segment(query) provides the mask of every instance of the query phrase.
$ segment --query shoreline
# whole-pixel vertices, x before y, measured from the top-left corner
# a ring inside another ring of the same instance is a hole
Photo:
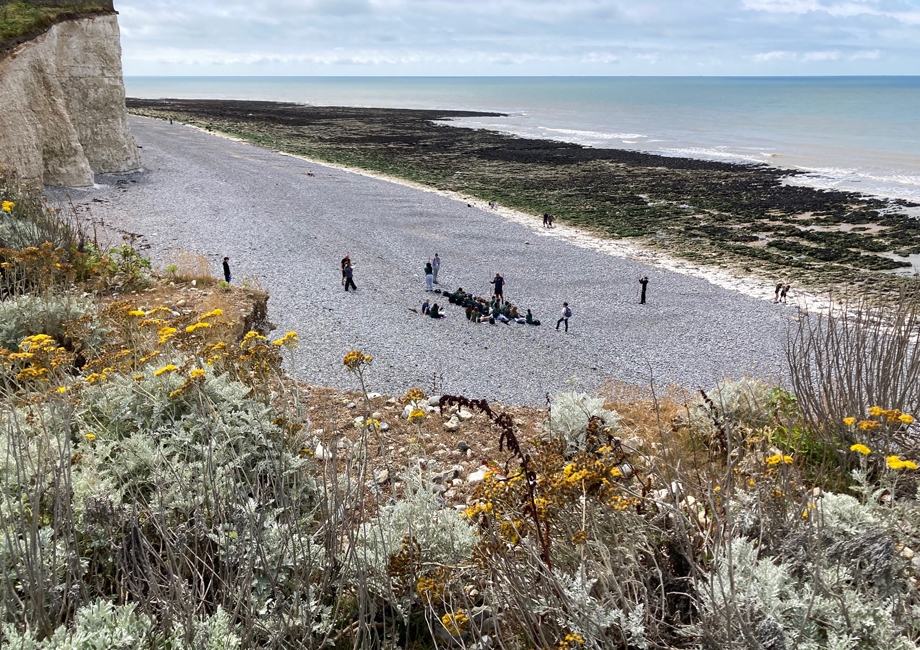
[[[510,136],[462,123],[470,112],[385,109],[314,108],[291,103],[189,100],[127,100],[132,113],[158,119],[168,119],[288,155],[444,195],[479,207],[497,201],[502,217],[526,223],[535,231],[543,211],[556,215],[555,236],[564,236],[581,245],[692,275],[769,302],[776,282],[793,284],[804,305],[827,304],[826,291],[862,285],[870,291],[893,294],[911,277],[920,248],[920,225],[904,214],[903,205],[850,192],[821,190],[785,182],[806,173],[762,163],[729,163],[616,149],[593,148],[555,140],[539,140]]]
[[[738,292],[749,297],[771,303],[775,285],[754,276],[734,276],[727,271],[697,265],[630,241],[605,239],[575,227],[559,224],[548,230],[539,225],[539,216],[499,205],[496,209],[490,208],[487,201],[457,192],[434,188],[402,178],[359,168],[328,162],[310,157],[273,149],[274,153],[299,159],[310,163],[431,193],[493,213],[509,221],[526,226],[537,236],[560,238],[578,246],[610,255],[649,264],[666,270],[701,279],[721,288]],[[825,311],[836,303],[833,299],[802,289],[794,288],[788,303],[805,311]],[[213,130],[190,124],[182,124],[182,126],[239,143],[250,144],[248,140],[229,133]]]

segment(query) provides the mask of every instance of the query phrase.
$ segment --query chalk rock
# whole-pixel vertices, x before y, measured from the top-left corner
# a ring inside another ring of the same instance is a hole
[[[455,417],[451,417],[451,419],[443,425],[444,429],[452,432],[458,430],[460,426],[460,421]]]
[[[467,421],[473,418],[474,414],[469,411],[465,409],[461,409],[458,413],[458,417],[463,421]]]

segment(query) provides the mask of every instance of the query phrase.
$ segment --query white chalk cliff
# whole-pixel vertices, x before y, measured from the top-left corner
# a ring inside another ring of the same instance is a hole
[[[34,185],[88,186],[93,184],[94,173],[126,172],[140,168],[139,151],[128,127],[122,71],[120,36],[116,14],[73,19],[56,24],[44,33],[0,58],[0,168],[17,173],[22,181]]]

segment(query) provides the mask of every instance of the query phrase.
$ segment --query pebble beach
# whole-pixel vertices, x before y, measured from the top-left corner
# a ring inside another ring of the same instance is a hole
[[[270,151],[177,124],[132,115],[129,122],[142,152],[144,171],[129,175],[99,176],[92,190],[70,190],[70,197],[111,231],[136,234],[159,269],[176,249],[206,254],[217,277],[222,257],[229,256],[235,283],[254,276],[270,295],[270,318],[281,332],[297,331],[301,341],[294,368],[297,377],[311,384],[354,390],[355,383],[342,364],[343,355],[355,348],[375,357],[368,377],[370,390],[398,395],[413,386],[519,405],[541,405],[548,394],[573,384],[592,392],[608,381],[679,386],[692,390],[713,385],[722,378],[750,376],[781,381],[785,372],[784,341],[797,313],[793,305],[782,305],[690,275],[616,254],[617,249],[588,246],[543,228],[537,216],[532,222],[447,196]],[[542,320],[542,326],[467,324],[461,309],[424,290],[423,266],[437,252],[442,260],[439,288],[487,295],[494,272],[506,278],[505,298]],[[352,257],[357,293],[345,293],[340,282],[339,262],[346,252]],[[417,313],[425,297],[440,304],[447,316],[438,322]],[[553,329],[565,300],[573,310],[569,333]],[[648,304],[638,305],[638,277],[649,276]]]

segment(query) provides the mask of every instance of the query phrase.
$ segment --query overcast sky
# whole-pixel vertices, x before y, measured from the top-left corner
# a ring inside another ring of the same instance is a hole
[[[122,34],[125,75],[810,75],[831,74],[920,74],[920,0],[204,0],[116,0]]]

